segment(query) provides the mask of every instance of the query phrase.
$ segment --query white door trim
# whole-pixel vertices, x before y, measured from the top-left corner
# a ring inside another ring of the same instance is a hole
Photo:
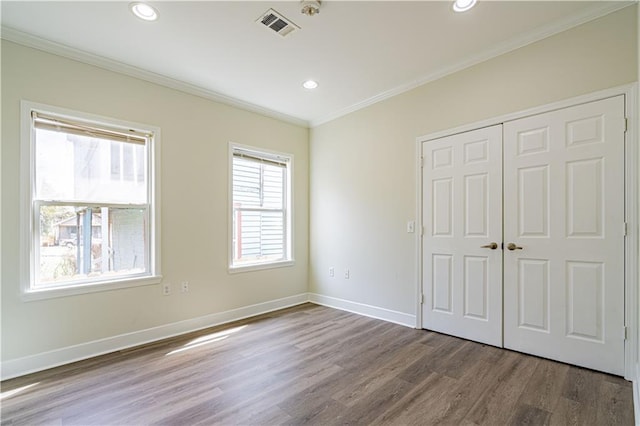
[[[640,213],[638,209],[638,154],[638,146],[640,142],[640,135],[638,131],[638,82],[626,87],[625,96],[625,111],[627,119],[627,131],[625,135],[625,220],[627,224],[627,236],[625,240],[625,324],[628,332],[625,344],[625,378],[629,380],[637,380],[636,371],[638,348],[638,334],[640,326],[638,307],[638,222]]]
[[[416,328],[422,328],[422,237],[423,232],[422,213],[423,175],[422,160],[423,156],[422,144],[428,141],[468,131],[499,124],[509,121],[625,94],[625,114],[627,118],[627,131],[625,135],[625,215],[627,226],[627,235],[625,239],[625,324],[627,328],[627,339],[625,343],[625,378],[629,380],[636,379],[638,332],[640,325],[638,319],[638,194],[639,187],[638,178],[638,129],[638,82],[596,92],[492,118],[421,136],[416,138],[416,189],[416,215],[417,223],[416,244]]]

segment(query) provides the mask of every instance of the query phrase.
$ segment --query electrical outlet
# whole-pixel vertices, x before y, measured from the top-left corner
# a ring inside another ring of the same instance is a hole
[[[170,283],[164,283],[163,286],[162,290],[163,294],[164,295],[166,296],[171,294],[171,287]]]
[[[329,270],[329,275],[330,277],[334,277],[335,275],[335,271],[334,267],[330,267]]]
[[[184,293],[189,292],[189,283],[186,281],[185,281],[181,283],[181,292]]]
[[[347,279],[351,278],[350,277],[350,273],[349,269],[346,269],[344,274],[344,278]]]

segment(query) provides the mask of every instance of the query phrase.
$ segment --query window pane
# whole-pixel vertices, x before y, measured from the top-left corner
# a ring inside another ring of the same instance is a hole
[[[261,206],[261,174],[260,163],[239,158],[233,158],[233,195],[234,205],[247,207],[252,206]]]
[[[139,157],[146,158],[146,146],[142,145],[64,133],[41,129],[36,129],[35,148],[36,199],[45,200],[62,200],[92,202],[147,203],[147,191],[146,174],[134,169],[141,167]]]
[[[45,205],[40,208],[39,258],[37,263],[39,267],[39,279],[35,287],[57,286],[65,283],[92,278],[103,278],[146,273],[148,248],[146,232],[146,210],[138,208],[126,208],[54,206]]]
[[[234,264],[253,263],[258,263],[281,260],[285,258],[284,232],[284,213],[280,211],[276,212],[266,211],[246,211],[236,210],[234,216]]]
[[[266,208],[273,208],[282,209],[284,206],[284,173],[285,169],[281,167],[267,165],[263,165],[263,202],[262,206]]]
[[[233,196],[234,206],[239,207],[259,207],[281,209],[284,207],[284,196],[285,168],[281,166],[265,163],[261,163],[257,161],[234,157],[233,162]]]

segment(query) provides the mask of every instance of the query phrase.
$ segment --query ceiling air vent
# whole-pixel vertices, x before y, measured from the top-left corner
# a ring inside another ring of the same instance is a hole
[[[281,36],[284,37],[290,34],[296,30],[301,28],[295,24],[291,21],[286,18],[279,13],[272,9],[270,9],[262,15],[256,22],[269,28],[274,31]]]

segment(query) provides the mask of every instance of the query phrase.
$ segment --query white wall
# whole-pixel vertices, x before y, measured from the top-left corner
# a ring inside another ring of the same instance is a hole
[[[4,41],[2,45],[2,310],[2,362],[6,362],[58,349],[273,300],[306,293],[308,274],[308,129],[265,117],[99,68]],[[39,301],[22,302],[19,292],[18,264],[20,103],[22,99],[99,115],[158,126],[162,133],[161,196],[162,268],[164,280],[174,285],[172,296],[162,296],[160,285],[148,286]],[[228,141],[294,154],[294,204],[295,266],[231,275],[227,273],[228,165]],[[190,281],[190,293],[181,294],[177,284],[182,281]]]
[[[311,165],[310,292],[414,315],[416,303],[416,234],[406,233],[406,221],[416,219],[416,138],[423,135],[580,95],[633,82],[637,80],[637,15],[633,6],[451,75],[315,128],[311,132]],[[350,268],[350,280],[343,279],[343,271]],[[331,278],[328,272],[330,267],[336,267],[336,276]]]

